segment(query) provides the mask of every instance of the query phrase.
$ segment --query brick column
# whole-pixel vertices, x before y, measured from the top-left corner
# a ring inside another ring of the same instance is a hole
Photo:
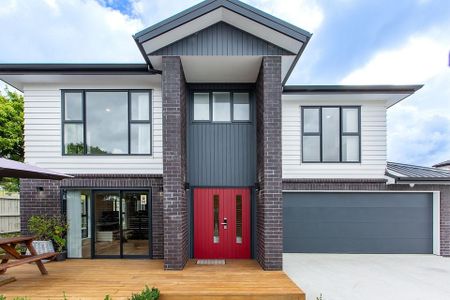
[[[277,56],[263,57],[260,72],[256,83],[257,115],[257,177],[261,189],[257,192],[256,207],[256,259],[265,270],[282,270],[282,264],[283,234],[282,221],[282,179],[281,142],[281,95],[282,91],[281,82],[281,57]]]
[[[61,216],[62,211],[61,209],[60,186],[60,181],[56,180],[34,179],[20,179],[20,208],[21,232],[24,236],[29,234],[27,224],[30,217],[35,216]],[[42,188],[42,191],[37,190]]]
[[[186,87],[184,73],[182,67],[181,61],[179,57],[162,57],[162,64],[163,137],[163,181],[164,197],[163,202],[164,224],[164,263],[165,269],[171,269],[178,270],[183,268],[187,261],[188,257],[188,224],[187,201],[186,193],[184,187],[186,175]]]

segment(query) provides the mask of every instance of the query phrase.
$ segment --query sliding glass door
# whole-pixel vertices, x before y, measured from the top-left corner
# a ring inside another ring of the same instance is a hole
[[[149,257],[151,248],[150,241],[150,212],[149,195],[148,191],[110,190],[112,191],[94,191],[93,194],[94,203],[93,208],[94,228],[95,232],[93,233],[95,237],[93,251],[94,257]]]
[[[99,191],[94,193],[94,203],[95,227],[94,225],[95,233],[95,243],[94,252],[95,256],[120,256],[121,237],[120,218],[120,191]]]

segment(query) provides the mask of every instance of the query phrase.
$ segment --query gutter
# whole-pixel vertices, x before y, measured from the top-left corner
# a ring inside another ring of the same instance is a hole
[[[115,74],[119,75],[126,74],[161,74],[161,71],[153,69],[150,65],[146,64],[50,64],[33,63],[29,64],[0,64],[0,74],[7,75],[43,74],[81,75],[93,74],[102,75]]]

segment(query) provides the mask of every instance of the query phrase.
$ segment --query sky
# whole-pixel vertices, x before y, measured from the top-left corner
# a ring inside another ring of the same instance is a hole
[[[388,110],[388,160],[427,166],[450,159],[450,5],[448,0],[245,0],[243,1],[314,34],[287,84],[425,84],[420,91]],[[0,63],[43,63],[144,62],[131,36],[145,28],[199,2],[190,0],[0,0],[0,26],[1,30]]]

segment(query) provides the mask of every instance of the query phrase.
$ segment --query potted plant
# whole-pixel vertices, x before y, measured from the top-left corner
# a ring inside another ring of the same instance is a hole
[[[58,254],[55,259],[56,261],[65,260],[66,256],[67,256],[65,251],[66,243],[66,237],[68,226],[63,217],[59,217],[37,216],[32,216],[28,222],[28,228],[30,232],[34,235],[36,239],[33,243],[33,245],[39,255],[40,254],[50,252],[55,252],[55,247]]]
[[[67,238],[68,225],[66,222],[64,217],[55,217],[52,219],[53,223],[52,240],[53,244],[56,248],[56,250],[58,254],[55,259],[57,261],[62,261],[66,259],[67,258],[67,254],[66,249],[67,241],[66,236]]]

